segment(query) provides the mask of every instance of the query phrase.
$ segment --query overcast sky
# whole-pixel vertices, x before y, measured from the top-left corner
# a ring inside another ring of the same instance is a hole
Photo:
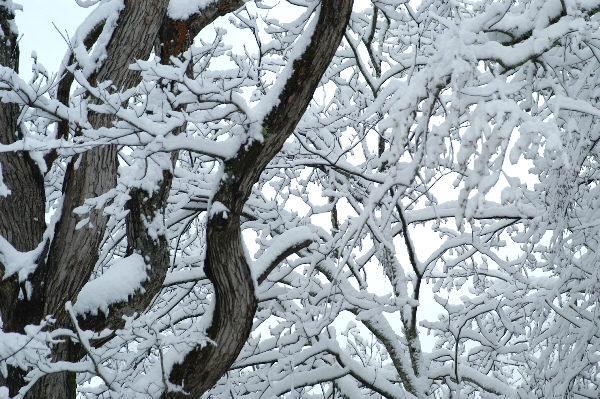
[[[39,60],[50,73],[56,72],[67,48],[66,38],[71,37],[77,27],[85,17],[90,10],[78,7],[74,0],[19,0],[24,10],[17,12],[16,21],[20,37],[20,49],[21,53],[20,72],[21,76],[27,79],[31,76],[31,53],[35,50]]]

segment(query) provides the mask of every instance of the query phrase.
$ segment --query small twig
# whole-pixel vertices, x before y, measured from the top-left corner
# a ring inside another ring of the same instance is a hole
[[[112,385],[107,379],[101,370],[101,366],[98,361],[94,353],[91,345],[87,337],[84,336],[83,332],[79,326],[78,322],[73,309],[71,301],[66,301],[65,308],[72,322],[79,341],[84,348],[91,360],[94,366],[95,372],[98,377],[102,379],[105,384],[111,391],[115,391],[112,386]]]

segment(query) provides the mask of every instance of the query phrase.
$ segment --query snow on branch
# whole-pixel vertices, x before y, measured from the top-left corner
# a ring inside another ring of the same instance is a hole
[[[17,251],[5,238],[0,235],[0,266],[4,266],[4,271],[0,267],[0,272],[3,272],[2,279],[5,280],[17,273],[19,282],[24,282],[30,274],[34,272],[37,267],[37,262],[39,257],[42,253],[46,242],[42,241],[34,250],[26,252]],[[26,295],[29,296],[31,293],[27,291]]]
[[[79,293],[76,301],[73,306],[73,310],[76,314],[83,315],[89,313],[96,316],[100,310],[107,315],[111,304],[126,301],[128,297],[142,288],[141,284],[147,279],[147,272],[148,266],[141,255],[137,254],[133,254],[125,258],[120,259],[116,261],[98,277],[86,283]]]
[[[287,257],[310,245],[316,238],[316,233],[310,227],[296,227],[277,236],[269,242],[265,251],[258,259],[253,262],[251,268],[256,280],[259,285],[266,279],[271,271],[281,262]]]

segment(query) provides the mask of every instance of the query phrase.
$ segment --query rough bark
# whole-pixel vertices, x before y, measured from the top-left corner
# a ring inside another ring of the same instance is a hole
[[[64,305],[68,300],[74,301],[78,292],[88,279],[98,258],[98,248],[104,234],[107,218],[100,210],[89,214],[90,224],[76,231],[75,226],[79,221],[72,211],[84,203],[85,199],[99,196],[116,186],[117,168],[117,146],[109,145],[88,151],[69,163],[63,186],[65,194],[61,217],[49,254],[46,278],[50,293],[45,302],[46,313],[55,315],[58,320],[66,319]],[[107,57],[96,76],[98,82],[110,80],[119,89],[131,87],[139,82],[139,73],[127,67],[137,59],[147,59],[152,48],[168,3],[168,0],[156,0],[143,3],[127,0],[125,9],[121,13],[118,24],[107,48]],[[109,115],[93,114],[90,121],[94,127],[110,126],[113,117]]]
[[[41,241],[45,226],[44,214],[45,210],[45,201],[43,179],[39,169],[27,152],[1,152],[0,157],[1,176],[3,183],[10,189],[10,194],[5,197],[0,195],[0,235],[18,250],[23,252],[35,249]],[[19,331],[17,326],[24,321],[16,319],[27,317],[27,314],[20,314],[19,309],[22,305],[18,298],[19,286],[17,276],[4,280],[4,265],[0,264],[0,309],[4,323],[4,329],[8,331]],[[16,34],[11,31],[9,24],[15,17],[5,8],[0,6],[0,27],[4,33],[0,45],[0,65],[11,67],[18,72],[18,65],[19,53]],[[20,112],[18,105],[1,103],[0,108],[0,143],[5,144],[13,143],[20,138],[19,128],[17,123]]]
[[[67,301],[74,301],[82,286],[87,282],[97,260],[99,246],[105,231],[107,219],[100,211],[89,215],[91,228],[74,229],[79,220],[72,211],[86,199],[100,195],[116,186],[117,158],[117,148],[112,145],[87,152],[69,163],[63,186],[65,195],[61,219],[57,225],[55,237],[48,258],[48,267],[44,268],[39,279],[47,282],[46,296],[38,303],[38,313],[31,319],[37,321],[45,314],[53,314],[57,319],[57,325],[68,326],[69,322],[64,306]],[[136,59],[147,59],[155,42],[165,43],[159,50],[161,60],[165,63],[187,49],[198,32],[217,18],[240,7],[244,3],[240,1],[227,1],[209,5],[208,10],[192,16],[186,21],[174,21],[166,16],[167,0],[153,0],[152,4],[127,1],[107,50],[107,58],[100,69],[90,78],[95,82],[111,80],[117,89],[132,87],[139,82],[139,74],[127,68]],[[169,252],[167,238],[161,235],[156,241],[147,231],[145,220],[164,212],[173,176],[171,171],[165,171],[158,190],[152,194],[139,189],[132,190],[127,206],[130,212],[127,218],[128,253],[138,252],[148,258],[151,266],[148,278],[142,285],[143,289],[137,292],[127,301],[112,305],[108,316],[101,315],[79,319],[81,327],[98,330],[122,327],[123,321],[122,316],[143,311],[161,289],[169,264]],[[28,394],[29,398],[46,397],[75,398],[75,379],[73,373],[64,372],[48,375],[41,379]],[[54,357],[58,360],[76,360],[85,355],[81,347],[68,342],[54,347]],[[68,103],[68,93],[73,80],[71,75],[67,75],[59,88],[59,96],[63,103]],[[95,114],[89,119],[94,127],[109,126],[112,121],[111,116]],[[97,26],[84,41],[85,47],[90,48],[98,36],[102,26]],[[69,126],[64,122],[59,125],[60,137],[65,138]],[[23,383],[20,377],[11,387],[13,394]],[[50,163],[57,158],[51,154],[45,160]],[[43,182],[39,186],[43,191]],[[178,155],[172,154],[173,160]]]
[[[63,104],[68,105],[70,98],[71,88],[74,81],[74,74],[65,69],[64,75],[58,84],[56,96],[59,101]],[[91,48],[98,38],[104,27],[104,22],[94,27],[83,41],[84,46],[88,50]],[[70,125],[69,120],[62,120],[57,123],[57,128],[56,137],[59,139],[67,139],[69,135]],[[52,164],[58,158],[58,153],[56,150],[52,150],[44,156],[45,163],[48,171],[50,171]],[[70,65],[75,62],[75,57],[72,53],[67,64]]]
[[[212,201],[221,202],[228,210],[227,215],[214,215],[207,224],[207,253],[205,263],[205,270],[215,289],[215,308],[211,325],[207,333],[215,344],[196,348],[187,354],[182,362],[174,366],[169,378],[171,383],[182,386],[184,392],[165,392],[162,398],[176,398],[199,397],[217,382],[235,360],[249,335],[257,305],[252,278],[245,257],[241,240],[240,219],[243,206],[263,170],[280,149],[285,141],[292,133],[306,109],[343,36],[352,8],[352,0],[323,0],[321,5],[317,23],[310,43],[301,57],[294,61],[292,74],[279,98],[280,102],[263,120],[263,142],[254,141],[248,148],[244,147],[236,157],[226,161],[224,165],[225,177]]]
[[[94,329],[98,331],[106,328],[113,329],[121,328],[124,323],[123,315],[130,315],[145,310],[152,300],[161,290],[169,265],[170,256],[167,238],[159,233],[158,239],[148,232],[146,221],[165,213],[169,192],[173,178],[172,171],[165,170],[157,191],[150,193],[140,189],[133,189],[130,193],[131,199],[127,202],[128,215],[126,219],[127,237],[127,254],[138,253],[148,258],[151,268],[148,274],[148,279],[142,283],[142,289],[134,293],[127,302],[121,302],[110,305],[108,315],[100,314],[80,319],[80,326],[85,329]],[[159,31],[158,38],[159,45],[158,52],[162,63],[170,63],[170,58],[179,56],[188,49],[201,29],[213,22],[218,17],[240,7],[243,1],[227,2],[227,6],[213,10],[214,4],[209,5],[208,9],[213,11],[192,15],[188,20],[174,20],[165,15]],[[174,151],[171,155],[171,162],[174,168],[179,153]],[[184,131],[185,125],[171,133],[176,135]]]
[[[0,156],[0,177],[10,192],[6,197],[0,195],[0,234],[16,249],[22,252],[32,251],[41,243],[45,226],[45,199],[43,178],[38,167],[27,152],[2,152]],[[22,332],[25,325],[40,322],[41,310],[40,283],[39,279],[30,279],[31,290],[27,291],[24,284],[20,283],[17,275],[5,278],[5,266],[0,261],[0,313],[3,323],[3,330],[9,332]],[[17,36],[9,26],[14,22],[14,14],[4,6],[0,6],[0,27],[3,33],[0,39],[0,65],[7,66],[18,72],[19,49]],[[20,109],[16,104],[0,103],[0,144],[10,144],[21,138],[18,123]],[[19,386],[23,384],[24,371],[11,367],[6,381],[0,374],[0,385]],[[27,296],[28,291],[32,296]]]
[[[74,213],[74,209],[82,205],[86,199],[99,196],[116,186],[117,172],[117,147],[113,145],[95,148],[69,161],[63,185],[64,198],[61,214],[50,249],[46,266],[41,272],[45,283],[45,294],[43,300],[43,313],[55,316],[57,326],[69,326],[70,322],[65,309],[65,302],[70,301],[75,302],[78,293],[90,277],[98,258],[98,250],[106,229],[107,217],[101,210],[89,213],[89,225],[79,229],[75,229],[79,219]],[[110,80],[117,89],[132,87],[140,81],[139,73],[128,68],[135,60],[148,58],[158,33],[162,19],[165,14],[168,0],[152,0],[143,3],[131,0],[125,2],[125,8],[120,14],[118,24],[107,47],[107,57],[94,77],[99,82]],[[75,397],[76,384],[73,373],[64,372],[46,375],[33,387],[28,396],[32,398],[51,397]],[[58,344],[54,350],[55,360],[71,360],[73,350],[70,343]],[[95,128],[110,126],[112,119],[111,115],[91,114],[90,121]]]

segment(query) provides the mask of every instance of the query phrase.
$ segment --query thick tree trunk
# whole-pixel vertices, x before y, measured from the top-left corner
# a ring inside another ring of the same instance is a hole
[[[40,244],[45,228],[45,202],[43,178],[38,167],[27,152],[0,152],[0,176],[4,185],[11,191],[6,196],[0,195],[0,235],[19,251],[24,252],[33,250]],[[5,331],[20,331],[23,323],[39,322],[39,317],[32,316],[26,308],[28,300],[19,300],[19,292],[22,288],[18,281],[18,275],[4,279],[5,266],[0,263],[0,309]],[[0,5],[0,27],[4,34],[0,41],[0,65],[11,67],[17,72],[19,54],[16,34],[11,31],[10,25],[14,17],[10,11]],[[0,103],[0,143],[9,144],[18,140],[20,135],[17,123],[20,112],[18,105]]]
[[[46,282],[46,294],[38,304],[38,311],[30,322],[38,322],[45,313],[56,316],[58,326],[71,326],[63,305],[68,301],[74,301],[81,288],[88,280],[98,258],[98,250],[105,231],[107,219],[100,211],[89,215],[91,228],[74,229],[78,219],[72,211],[87,199],[100,195],[116,185],[117,167],[117,148],[112,145],[88,151],[69,163],[63,186],[64,198],[62,213],[48,257],[48,266],[42,269],[39,279]],[[107,57],[99,71],[90,79],[95,82],[111,81],[119,89],[130,88],[140,81],[139,73],[128,69],[129,65],[137,59],[147,59],[154,44],[158,41],[163,44],[158,50],[163,62],[168,62],[171,56],[177,56],[187,49],[198,32],[217,18],[240,7],[244,3],[238,0],[223,0],[209,5],[202,12],[192,16],[186,21],[174,21],[165,16],[169,0],[155,0],[144,2],[127,0],[107,49]],[[159,190],[153,193],[147,193],[139,189],[133,190],[128,205],[127,229],[128,251],[143,254],[151,266],[148,279],[143,284],[143,288],[128,301],[111,306],[109,316],[99,315],[79,320],[82,327],[99,331],[105,328],[119,328],[123,322],[122,315],[143,311],[160,290],[169,265],[169,252],[166,237],[162,236],[157,240],[148,233],[145,220],[163,212],[166,206],[172,179],[172,171],[165,171]],[[28,394],[28,398],[75,398],[76,386],[74,373],[62,372],[48,375],[41,379]],[[77,360],[86,353],[71,343],[65,343],[55,346],[54,355],[55,360]],[[110,126],[113,118],[109,115],[92,115],[90,121],[94,127]],[[89,47],[98,36],[100,27],[96,28],[85,45]],[[11,389],[14,394],[23,384],[20,378]],[[63,89],[67,94],[72,78]],[[43,190],[43,181],[37,186]]]
[[[75,302],[78,293],[89,278],[97,261],[99,248],[105,232],[107,217],[101,210],[89,213],[89,225],[79,229],[74,228],[79,221],[73,211],[87,199],[101,195],[116,186],[118,161],[117,156],[118,148],[114,145],[96,148],[72,159],[68,166],[63,185],[64,198],[61,214],[49,253],[46,268],[41,272],[46,285],[43,307],[44,313],[54,315],[58,327],[70,327],[71,323],[65,309],[65,302],[70,301]],[[142,2],[127,0],[119,17],[118,24],[107,47],[107,56],[100,69],[92,79],[98,82],[110,80],[119,89],[131,87],[140,81],[139,73],[128,68],[137,59],[147,59],[154,45],[168,4],[168,0],[155,0]],[[46,375],[27,393],[30,398],[75,398],[76,386],[74,374],[65,372]],[[55,360],[76,360],[80,352],[73,349],[70,343],[56,345],[54,356]],[[95,128],[111,126],[113,118],[109,115],[92,114],[89,120]]]
[[[45,211],[45,198],[43,178],[38,167],[27,152],[1,152],[0,157],[0,177],[2,182],[11,192],[0,196],[0,235],[19,251],[26,252],[35,249],[41,242],[46,227],[44,215]],[[41,322],[41,292],[39,279],[31,279],[29,288],[19,281],[19,276],[15,274],[7,278],[5,274],[5,266],[0,261],[0,314],[3,324],[3,330],[7,332],[22,332],[25,325]],[[0,28],[3,34],[0,38],[0,64],[18,71],[19,53],[17,35],[10,27],[14,20],[14,14],[5,6],[0,6]],[[0,103],[0,144],[11,144],[22,137],[17,124],[21,109],[15,104]],[[0,384],[13,387],[11,392],[23,385],[24,371],[10,367],[7,380],[0,375]]]
[[[45,308],[47,314],[52,314],[59,320],[63,321],[67,320],[64,304],[69,300],[74,302],[80,289],[89,279],[98,258],[98,249],[105,231],[107,217],[99,210],[88,215],[91,223],[78,230],[74,228],[79,221],[73,211],[76,207],[81,206],[86,199],[101,195],[116,186],[117,172],[117,147],[113,145],[96,148],[83,154],[69,163],[63,186],[65,194],[61,216],[49,254],[46,279],[48,287]],[[137,59],[146,59],[150,54],[169,0],[156,0],[143,2],[128,1],[118,20],[118,24],[107,48],[107,57],[94,79],[99,82],[110,80],[119,89],[131,87],[140,81],[139,72],[129,70],[129,65]],[[113,116],[92,114],[90,120],[95,128],[111,126]]]

